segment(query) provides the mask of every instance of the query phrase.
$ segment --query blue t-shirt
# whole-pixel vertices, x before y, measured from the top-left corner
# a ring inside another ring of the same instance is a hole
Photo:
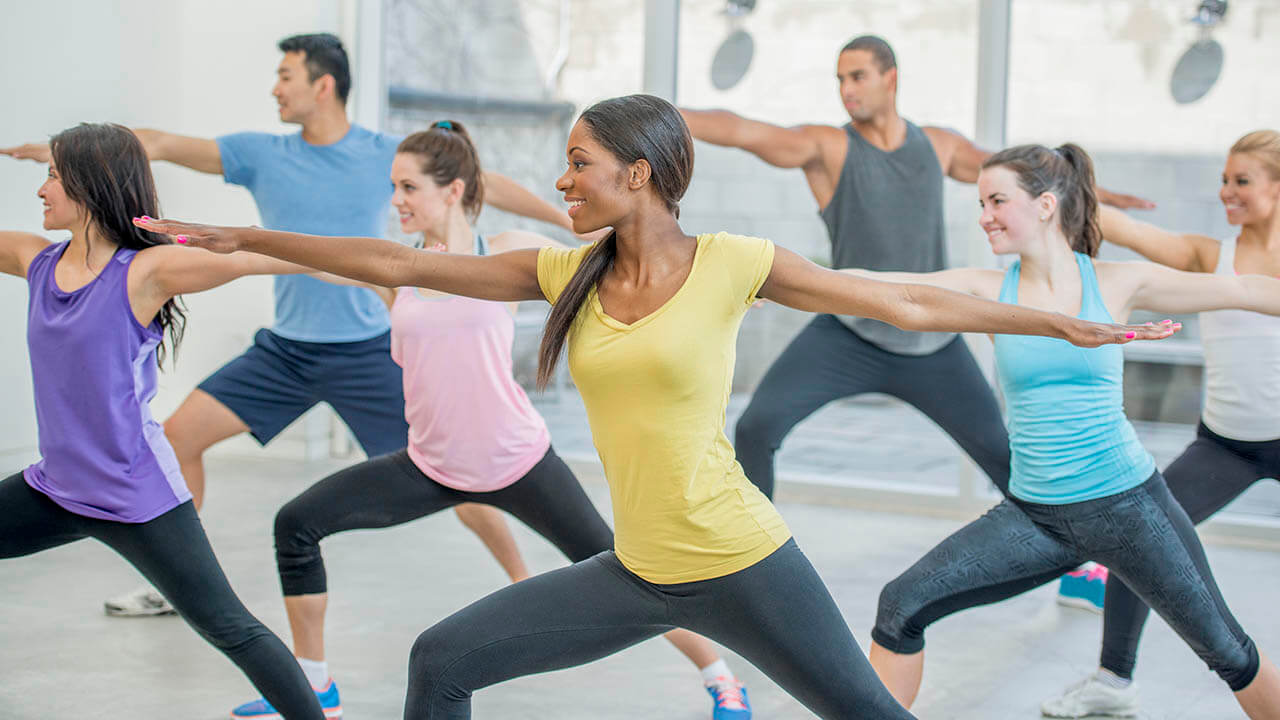
[[[1007,404],[1006,414],[1012,454],[1010,492],[1017,499],[1040,504],[1068,504],[1110,496],[1140,485],[1156,470],[1153,458],[1140,443],[1123,410],[1123,354],[1119,344],[1083,349],[1060,339],[1034,336],[994,335],[995,353],[1000,382]],[[1114,322],[1102,299],[1092,260],[1082,253],[1075,254],[1083,288],[1079,318],[1097,322]],[[999,299],[1017,305],[1020,260],[1007,270]]]
[[[255,199],[263,226],[269,229],[327,236],[383,237],[388,218],[391,193],[390,168],[400,138],[352,125],[348,133],[336,143],[321,146],[307,143],[299,133],[288,135],[248,132],[217,137],[225,182],[246,187]],[[274,278],[275,322],[272,332],[292,340],[308,342],[352,342],[370,339],[390,330],[386,307],[371,290],[335,285],[302,274]]]

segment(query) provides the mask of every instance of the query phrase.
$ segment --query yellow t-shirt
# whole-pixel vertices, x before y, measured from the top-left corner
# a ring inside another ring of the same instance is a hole
[[[720,233],[700,235],[690,275],[673,297],[653,313],[629,325],[607,316],[593,287],[577,316],[567,341],[569,369],[584,401],[595,444],[610,486],[615,518],[615,551],[620,561],[640,578],[659,584],[690,582],[728,575],[761,561],[790,538],[790,531],[771,503],[746,477],[724,432],[739,325],[772,267],[775,246],[767,240]],[[538,278],[544,296],[554,304],[592,245],[575,249],[543,248],[538,257]]]

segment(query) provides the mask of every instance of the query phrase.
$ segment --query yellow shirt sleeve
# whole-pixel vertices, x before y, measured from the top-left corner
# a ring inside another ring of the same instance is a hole
[[[540,249],[537,261],[537,272],[540,288],[547,301],[554,305],[585,257],[596,245],[592,244],[576,248],[544,247]]]
[[[758,299],[757,294],[771,273],[775,252],[774,243],[768,239],[722,233],[716,239],[721,253],[720,260],[730,271],[735,298],[740,298],[745,305],[750,305]]]

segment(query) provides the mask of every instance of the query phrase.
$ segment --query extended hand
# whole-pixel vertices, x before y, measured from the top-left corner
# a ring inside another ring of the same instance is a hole
[[[1182,329],[1182,324],[1168,319],[1159,324],[1149,323],[1141,325],[1108,324],[1085,321],[1078,321],[1070,327],[1066,339],[1074,345],[1085,347],[1096,347],[1108,344],[1123,344],[1136,340],[1158,340],[1170,337]]]
[[[1102,188],[1097,188],[1097,196],[1100,203],[1121,209],[1142,209],[1147,210],[1156,208],[1155,203],[1137,196],[1109,191]]]
[[[134,225],[149,231],[172,236],[177,243],[197,247],[224,254],[232,253],[241,248],[240,234],[246,228],[214,226],[164,219],[153,219],[145,217],[133,218]]]
[[[46,143],[29,143],[21,145],[7,148],[0,148],[0,155],[7,155],[16,159],[25,159],[45,163],[49,162],[51,158],[50,146]]]

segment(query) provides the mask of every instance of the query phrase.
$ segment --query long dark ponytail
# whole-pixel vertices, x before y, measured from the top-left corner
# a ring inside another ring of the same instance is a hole
[[[694,154],[692,137],[679,111],[667,101],[651,95],[631,95],[601,101],[584,111],[579,120],[596,140],[626,166],[643,158],[651,167],[649,184],[675,216],[679,215],[679,202],[687,189],[692,175]],[[537,386],[541,390],[549,383],[571,328],[589,294],[613,264],[617,254],[616,232],[611,232],[588,252],[555,303],[546,324],[540,347]]]
[[[121,125],[83,123],[56,134],[50,141],[51,154],[67,197],[85,208],[87,217],[85,230],[93,228],[106,239],[120,247],[135,250],[171,243],[169,236],[146,231],[133,225],[131,218],[145,216],[160,217],[157,195],[148,157],[139,140],[131,131]],[[160,326],[162,334],[168,333],[171,351],[175,356],[184,332],[186,318],[179,296],[166,301],[154,319]],[[157,353],[157,362],[162,363],[167,353],[163,339]]]
[[[1058,219],[1061,229],[1073,250],[1094,257],[1103,241],[1098,221],[1098,205],[1093,164],[1088,154],[1079,145],[1068,143],[1053,149],[1040,145],[1021,145],[1008,148],[992,155],[983,164],[983,168],[1005,167],[1015,173],[1019,186],[1034,198],[1051,191],[1058,199]]]

